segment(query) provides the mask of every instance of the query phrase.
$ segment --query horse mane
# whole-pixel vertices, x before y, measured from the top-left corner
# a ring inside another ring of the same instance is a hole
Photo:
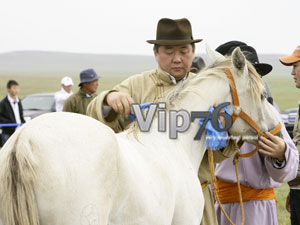
[[[222,79],[227,82],[231,87],[231,84],[228,79],[224,71],[225,69],[229,69],[231,65],[231,60],[228,56],[224,61],[217,61],[211,64],[194,77],[186,80],[179,85],[178,87],[171,91],[169,93],[166,98],[167,110],[174,107],[178,108],[180,106],[178,103],[183,95],[191,91],[196,92],[200,92],[196,85],[203,80],[208,79],[215,77]],[[261,94],[265,89],[260,75],[256,71],[250,62],[247,61],[247,66],[249,73],[249,86],[251,90],[251,96],[253,103],[260,102]]]

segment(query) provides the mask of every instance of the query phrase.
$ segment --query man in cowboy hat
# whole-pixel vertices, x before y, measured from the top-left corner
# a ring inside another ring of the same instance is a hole
[[[165,18],[159,20],[157,27],[156,40],[147,40],[148,43],[154,44],[153,50],[158,66],[155,70],[144,72],[138,75],[132,76],[127,79],[120,84],[116,86],[111,90],[101,93],[96,99],[92,101],[88,108],[87,114],[103,122],[113,128],[114,132],[119,132],[125,129],[130,122],[128,118],[130,111],[130,105],[134,103],[154,102],[158,102],[164,99],[167,93],[182,81],[195,75],[189,72],[195,53],[195,43],[199,42],[203,39],[193,39],[191,24],[186,18],[176,20]]]
[[[96,92],[98,87],[98,79],[100,78],[97,74],[93,69],[89,69],[82,71],[80,74],[80,82],[78,86],[81,88],[78,91],[72,95],[64,102],[63,109],[64,112],[71,112],[86,115],[86,110],[89,103],[97,96]]]
[[[153,49],[154,55],[158,65],[156,69],[132,76],[127,79],[120,84],[116,86],[111,90],[103,92],[89,104],[87,111],[87,115],[101,121],[110,127],[116,132],[120,132],[124,130],[130,122],[128,118],[130,111],[130,104],[137,103],[155,102],[153,103],[163,102],[169,91],[173,89],[184,80],[196,75],[190,72],[192,62],[195,55],[195,44],[203,39],[193,39],[191,23],[185,18],[176,20],[165,18],[159,20],[157,27],[156,40],[148,40],[147,42],[154,45]],[[215,211],[214,204],[208,189],[204,189],[205,207],[202,224],[207,224],[212,225],[217,224],[217,219],[209,216]],[[217,160],[223,160],[229,157],[235,150],[235,146],[232,141],[224,151],[214,151],[214,158]],[[208,163],[202,169],[206,171],[199,171],[199,174],[204,174],[210,178]],[[205,182],[203,185],[206,186]]]
[[[300,224],[300,166],[298,169],[297,177],[293,180],[289,182],[290,190],[289,194],[287,198],[286,207],[289,212],[290,212],[291,224],[292,225]],[[300,89],[300,45],[299,45],[290,56],[281,57],[280,60],[281,63],[286,66],[292,66],[293,68],[291,74],[293,77],[295,82],[295,86]],[[293,132],[293,140],[297,147],[300,155],[300,116],[300,112],[299,110],[295,121]]]
[[[276,199],[275,201],[274,189],[283,183],[293,179],[296,173],[295,169],[297,164],[298,158],[297,150],[288,134],[284,125],[282,124],[281,132],[283,135],[283,139],[268,133],[269,139],[260,136],[260,145],[259,152],[248,158],[240,158],[238,165],[239,180],[241,184],[241,188],[243,195],[243,200],[245,216],[245,225],[258,224],[272,225],[277,224]],[[235,172],[235,168],[232,157],[223,161],[217,165],[215,173],[217,177],[217,187],[222,205],[228,215],[234,224],[240,224],[242,220],[237,185],[237,178]],[[264,76],[272,71],[272,66],[265,63],[260,63],[255,49],[242,42],[232,41],[219,46],[216,50],[224,55],[230,55],[236,47],[240,47],[245,57],[253,66],[260,75]],[[216,203],[216,211],[219,224],[230,224],[223,213],[218,203]],[[248,153],[254,150],[256,146],[252,145],[248,143],[244,143],[240,149],[241,154]]]

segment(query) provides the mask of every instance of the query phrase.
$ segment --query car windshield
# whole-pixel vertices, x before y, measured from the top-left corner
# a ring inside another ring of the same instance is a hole
[[[24,110],[51,110],[52,107],[54,103],[54,98],[53,96],[45,95],[35,95],[37,96],[31,95],[33,96],[28,96],[23,99],[22,101],[22,105]]]

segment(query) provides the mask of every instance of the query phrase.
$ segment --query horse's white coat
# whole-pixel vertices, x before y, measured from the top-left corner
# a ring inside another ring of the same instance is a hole
[[[134,138],[134,134],[125,132],[116,135],[110,128],[91,118],[77,114],[67,113],[51,113],[40,116],[25,125],[14,134],[0,152],[0,181],[2,185],[0,189],[0,217],[3,224],[14,224],[8,213],[11,209],[10,200],[19,204],[27,204],[19,200],[14,199],[14,192],[9,184],[10,180],[9,174],[13,175],[17,170],[23,177],[29,188],[33,188],[39,216],[39,223],[18,223],[22,225],[108,225],[199,225],[201,221],[204,202],[200,183],[197,177],[197,172],[205,150],[204,137],[199,141],[192,141],[199,127],[198,121],[191,124],[190,129],[179,136],[177,140],[170,140],[167,132],[157,132],[157,118],[153,123],[150,132],[146,133],[137,132],[138,140]],[[185,109],[189,111],[206,111],[211,104],[232,101],[227,80],[214,76],[209,78],[194,78],[182,92],[178,91],[178,96],[170,103],[174,109]],[[255,120],[263,131],[275,127],[279,122],[268,104],[264,101],[256,105],[252,104],[247,75],[234,73],[242,108]],[[242,135],[253,134],[253,129],[238,119],[231,129],[230,133]],[[28,167],[35,171],[35,178],[30,180],[23,176],[23,169]],[[16,155],[16,161],[24,159],[24,164],[20,164],[18,169],[12,168],[12,155]],[[15,184],[17,190],[25,186],[17,180]],[[22,211],[20,216],[25,218],[28,213]]]

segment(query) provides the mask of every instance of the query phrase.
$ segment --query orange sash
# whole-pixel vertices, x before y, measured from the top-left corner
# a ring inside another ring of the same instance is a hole
[[[239,202],[238,187],[236,183],[231,183],[223,181],[219,179],[217,179],[216,184],[215,182],[217,189],[217,193],[219,197],[221,203],[226,203]],[[274,189],[273,188],[261,189],[255,189],[251,187],[246,186],[242,184],[240,185],[241,189],[243,202],[251,200],[271,200],[275,199]]]

